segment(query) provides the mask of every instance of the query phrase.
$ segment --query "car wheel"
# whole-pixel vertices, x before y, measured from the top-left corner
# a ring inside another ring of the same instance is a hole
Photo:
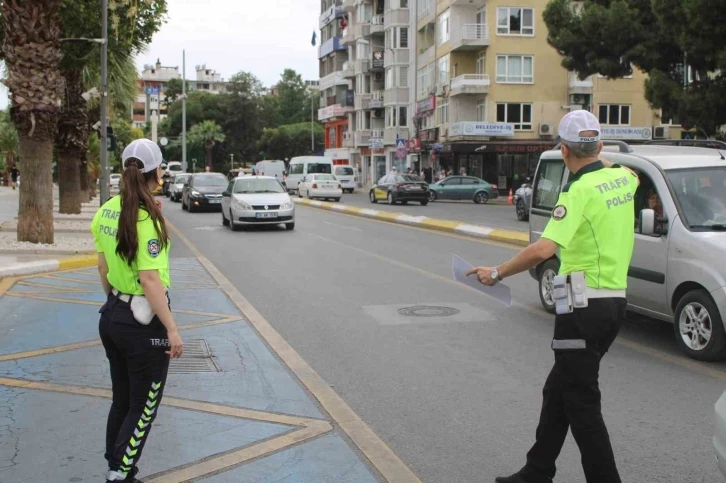
[[[436,201],[437,197],[437,193],[434,191],[430,191],[429,194],[429,201],[433,202]]]
[[[306,197],[308,200],[312,200],[312,198],[309,190],[307,191],[306,192]]]
[[[521,198],[517,201],[516,208],[517,219],[520,221],[527,221],[529,217],[525,207],[524,202]]]
[[[392,193],[390,192],[388,192],[387,198],[387,202],[389,205],[393,205],[395,204],[395,200]]]
[[[709,294],[704,289],[688,291],[680,300],[675,311],[674,324],[675,336],[678,344],[688,356],[694,359],[705,361],[714,361],[726,358],[726,335],[721,317],[718,308]]]
[[[187,204],[186,206],[183,196],[181,202],[182,204],[182,210],[184,211],[188,210]]]
[[[188,211],[189,213],[193,213],[194,212],[194,208],[192,203],[190,202],[188,205]]]
[[[232,231],[240,231],[241,227],[241,225],[236,224],[234,221],[234,219],[230,208],[229,218],[230,222],[230,227]]]
[[[289,230],[294,230],[295,226],[295,225],[294,221],[293,223],[286,223],[285,226],[286,230],[291,231]]]
[[[340,202],[341,198],[334,198],[333,200],[336,202]]]
[[[560,264],[558,260],[552,259],[544,263],[544,264],[539,271],[538,284],[539,282],[539,293],[542,306],[549,313],[554,314],[556,310],[554,295],[554,290],[553,286],[555,277],[558,273]]]
[[[407,205],[408,203],[409,202],[405,200],[400,202],[402,205]]]
[[[480,192],[476,194],[474,198],[474,202],[478,204],[483,204],[487,202],[489,198],[488,194],[485,192]]]
[[[369,199],[372,204],[376,204],[377,202],[377,198],[376,200],[375,194],[373,190],[372,189],[369,193]]]
[[[221,211],[222,219],[222,225],[225,226],[229,226],[230,222],[230,220],[226,218],[226,217],[223,210]]]
[[[422,206],[427,206],[428,202],[429,201],[424,200],[420,202]]]

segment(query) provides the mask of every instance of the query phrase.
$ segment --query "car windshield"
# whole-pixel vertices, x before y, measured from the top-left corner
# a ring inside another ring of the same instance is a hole
[[[332,165],[328,164],[308,163],[308,173],[310,174],[323,173],[328,174],[332,173]]]
[[[201,187],[224,187],[228,185],[228,180],[222,175],[202,175],[200,176],[196,176],[194,180],[194,186]]]
[[[176,184],[182,184],[187,182],[190,176],[191,175],[177,175],[176,177],[175,175],[174,182]]]
[[[284,193],[285,191],[282,187],[279,182],[273,179],[261,179],[257,178],[243,179],[245,178],[236,180],[234,188],[234,194],[241,194],[264,193]]]
[[[335,170],[335,174],[339,176],[353,176],[354,172],[353,168],[347,166],[345,167],[336,167]]]
[[[396,177],[396,182],[418,182],[422,181],[420,177],[416,175],[400,175]]]
[[[692,229],[703,230],[726,231],[726,167],[668,170],[667,174],[683,212],[684,221]]]
[[[315,175],[314,178],[317,181],[333,181],[337,179],[332,175],[318,174],[319,175]]]
[[[172,165],[168,167],[169,172],[170,171],[182,171],[182,166],[180,165]]]

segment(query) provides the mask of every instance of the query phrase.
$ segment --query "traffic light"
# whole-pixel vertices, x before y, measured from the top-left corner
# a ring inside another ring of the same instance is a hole
[[[115,135],[114,135],[112,127],[108,125],[106,130],[107,142],[107,150],[109,151],[113,151],[116,149],[117,145]]]

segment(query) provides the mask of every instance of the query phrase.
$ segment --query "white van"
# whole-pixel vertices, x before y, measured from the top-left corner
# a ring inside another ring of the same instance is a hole
[[[696,147],[647,145],[631,146],[621,141],[607,141],[600,158],[631,168],[637,172],[641,182],[635,196],[634,209],[636,214],[635,245],[628,275],[627,299],[630,311],[673,323],[677,344],[690,357],[701,360],[717,360],[726,358],[726,332],[723,325],[726,312],[726,159],[718,150]],[[566,169],[559,148],[542,154],[535,176],[530,214],[530,242],[538,241],[550,217],[562,188],[570,180],[570,172]],[[552,283],[561,263],[556,255],[529,272],[539,283],[539,293],[543,307],[554,314],[554,299],[552,295]]]
[[[348,165],[334,165],[333,168],[333,173],[338,180],[341,184],[343,192],[354,193],[356,185],[357,179],[355,170],[352,166]]]
[[[305,176],[309,174],[333,174],[333,162],[331,158],[319,156],[302,156],[292,158],[289,163],[288,175],[286,181],[286,185],[288,192],[297,192],[298,186]]]
[[[284,178],[286,167],[284,161],[278,160],[264,160],[256,163],[255,168],[257,175],[262,176],[270,176],[275,178],[282,182]]]

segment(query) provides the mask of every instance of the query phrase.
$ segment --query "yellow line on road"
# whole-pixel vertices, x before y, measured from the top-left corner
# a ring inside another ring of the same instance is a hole
[[[419,479],[407,465],[388,447],[335,391],[302,358],[236,288],[203,254],[196,246],[173,225],[167,221],[167,225],[176,236],[182,240],[227,294],[270,347],[300,380],[307,389],[311,392],[324,408],[387,481],[399,483],[421,483]]]

